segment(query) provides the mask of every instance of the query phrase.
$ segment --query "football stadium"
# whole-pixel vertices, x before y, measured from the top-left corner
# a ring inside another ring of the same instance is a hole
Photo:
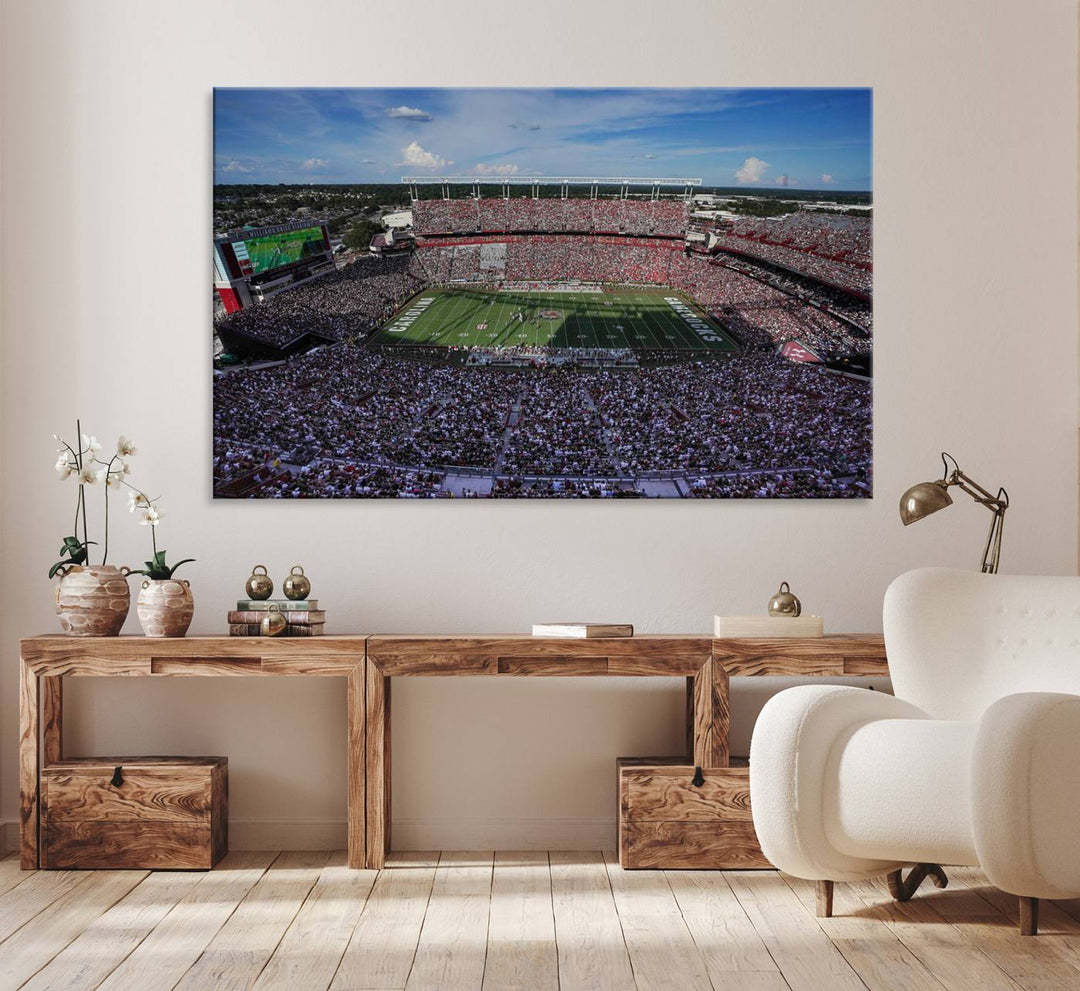
[[[257,243],[257,286],[237,263],[243,238],[218,238],[216,261],[237,303],[214,321],[220,345],[243,362],[214,372],[214,491],[218,497],[327,498],[861,498],[872,493],[872,223],[869,217],[802,209],[776,218],[739,217],[701,227],[689,214],[696,179],[506,178],[496,190],[482,189],[474,177],[405,177],[411,197],[413,237],[406,250],[334,265],[327,240],[289,230]]]

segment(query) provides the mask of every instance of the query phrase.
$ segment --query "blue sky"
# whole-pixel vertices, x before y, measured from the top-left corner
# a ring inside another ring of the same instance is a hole
[[[219,89],[215,91],[214,182],[397,182],[402,175],[584,175],[701,178],[704,184],[761,188],[872,190],[871,147],[872,90],[866,89],[363,89]]]

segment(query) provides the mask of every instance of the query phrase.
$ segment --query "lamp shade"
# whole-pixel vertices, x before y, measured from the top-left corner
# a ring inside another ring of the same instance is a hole
[[[906,526],[952,504],[952,500],[944,481],[930,481],[916,484],[908,489],[900,499],[900,514],[902,522]]]

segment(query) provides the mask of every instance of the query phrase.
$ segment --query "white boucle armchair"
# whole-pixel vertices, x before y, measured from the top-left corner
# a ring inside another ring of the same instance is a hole
[[[850,687],[802,686],[781,692],[767,703],[756,722],[751,744],[750,787],[754,824],[764,853],[778,869],[818,883],[818,914],[831,915],[832,882],[887,875],[892,896],[905,901],[928,874],[941,887],[947,882],[940,865],[980,866],[994,886],[1020,897],[1021,932],[1037,932],[1039,899],[1080,897],[1080,578],[993,575],[942,569],[922,569],[902,575],[887,590],[884,605],[885,643],[895,696]],[[916,865],[906,879],[900,872],[904,865]]]

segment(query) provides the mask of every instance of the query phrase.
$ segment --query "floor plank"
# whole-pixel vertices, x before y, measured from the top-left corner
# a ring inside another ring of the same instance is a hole
[[[703,959],[687,926],[664,872],[657,870],[626,871],[619,867],[617,855],[608,853],[605,857],[609,879],[635,978],[639,991],[663,991],[674,988],[684,991],[711,991],[712,986]]]
[[[365,989],[404,989],[412,967],[435,876],[436,858],[399,859],[379,873],[332,983],[331,991],[361,991]],[[409,863],[431,864],[427,866],[410,867]],[[389,865],[394,854],[387,858]]]
[[[128,894],[92,923],[58,955],[23,986],[22,991],[54,991],[59,988],[82,989],[95,988],[121,963],[188,892],[201,880],[202,874],[193,872],[154,872],[144,879]]]
[[[71,871],[39,871],[31,873],[21,882],[0,896],[0,943],[54,902],[84,882],[89,875],[85,872]]]
[[[1026,991],[1058,991],[1063,988],[1080,987],[1080,953],[1077,946],[1080,923],[1055,907],[1052,901],[1044,901],[1040,907],[1040,935],[1036,938],[1021,936],[1019,932],[1019,906],[1017,897],[992,888],[978,872],[953,869],[949,871],[951,889],[963,888],[966,895],[990,906],[992,914],[969,910],[970,902],[961,902],[958,898],[938,900],[937,911],[958,929],[962,936],[979,946],[988,957]]]
[[[144,871],[94,871],[84,881],[53,902],[0,945],[0,988],[17,988],[48,963],[91,924],[139,884],[148,873]]]
[[[283,852],[271,865],[216,934],[176,987],[176,991],[246,991],[258,977],[315,885],[329,858],[328,852]]]
[[[350,870],[347,866],[347,854],[340,852],[333,855],[298,913],[254,985],[254,991],[323,991],[330,986],[378,873],[372,870]]]
[[[254,987],[258,991],[527,991],[1027,991],[1080,989],[1080,923],[1072,903],[1043,902],[1039,937],[1019,936],[1017,900],[989,886],[981,871],[953,867],[945,892],[928,887],[906,903],[894,902],[881,879],[836,885],[832,919],[816,919],[813,884],[769,871],[705,872],[621,871],[612,858],[594,853],[392,854],[384,871],[348,871],[344,854],[232,854],[213,872],[17,872],[0,861],[0,901],[0,988],[27,991],[167,991],[227,991]]]
[[[495,856],[495,867],[492,882],[486,963],[482,991],[558,991],[558,955],[556,946],[549,860],[546,852],[498,852]]]
[[[405,986],[407,991],[468,991],[482,988],[485,964],[492,884],[493,853],[444,853],[437,867],[430,900],[417,947],[416,959]]]
[[[596,853],[552,852],[550,854],[551,877],[560,984],[563,989],[589,989],[593,991],[635,991],[634,977],[602,854]]]
[[[277,856],[268,852],[235,852],[230,854],[212,871],[205,873],[190,891],[99,987],[103,991],[144,991],[173,988],[197,959]]]
[[[667,880],[687,926],[701,955],[715,991],[785,991],[789,987],[721,871],[666,871]]]
[[[902,903],[892,900],[879,877],[847,885],[861,900],[873,917],[887,925],[938,981],[951,991],[1017,991],[1018,985],[984,954],[979,946],[968,942],[956,928],[946,921],[934,907],[942,898],[955,892],[930,890]]]
[[[795,894],[776,872],[739,871],[727,873],[727,877],[740,903],[766,946],[792,991],[819,991],[825,987],[833,991],[865,991],[864,984],[819,926],[813,914],[804,907]]]
[[[830,918],[815,918],[818,924],[870,991],[944,991],[943,986],[888,926],[873,916],[859,897],[847,884],[837,883],[834,889],[834,915]],[[808,912],[816,916],[816,885],[812,882],[780,875],[799,898]],[[883,896],[887,894],[883,878],[881,888]]]

